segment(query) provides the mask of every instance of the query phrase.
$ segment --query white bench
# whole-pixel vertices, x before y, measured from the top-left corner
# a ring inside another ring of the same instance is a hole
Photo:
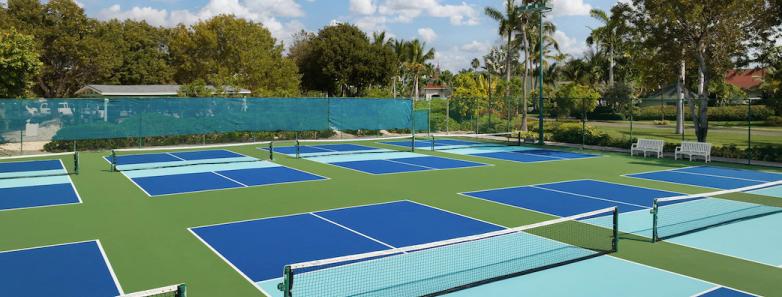
[[[660,140],[639,139],[637,143],[632,144],[631,149],[630,147],[631,157],[636,152],[643,152],[643,156],[646,157],[647,153],[656,153],[658,158],[662,158],[663,156],[664,141]]]
[[[676,147],[675,153],[674,155],[676,160],[680,156],[689,156],[690,161],[692,161],[694,156],[700,156],[704,158],[706,163],[711,161],[710,155],[712,147],[712,143],[694,142],[682,142],[680,146]]]

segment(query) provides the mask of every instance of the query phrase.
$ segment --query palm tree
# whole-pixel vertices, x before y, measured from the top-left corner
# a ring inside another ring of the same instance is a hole
[[[533,68],[533,64],[537,64],[535,68],[539,67],[539,58],[531,53],[539,51],[538,39],[539,33],[539,23],[531,21],[538,18],[539,13],[522,13],[520,21],[516,30],[521,36],[521,43],[519,46],[524,52],[524,72],[522,78],[522,102],[520,105],[522,109],[522,124],[521,131],[528,131],[527,118],[529,117],[527,111],[529,90],[529,73]],[[550,58],[557,57],[559,53],[559,46],[553,35],[556,31],[556,27],[551,21],[545,21],[543,25],[544,43],[543,47],[546,55]],[[552,56],[551,49],[555,50],[556,54]],[[525,3],[532,1],[523,1]]]
[[[506,37],[507,41],[506,45],[507,47],[505,59],[505,65],[504,69],[506,73],[506,84],[509,84],[511,79],[511,67],[512,53],[511,49],[513,45],[513,37],[514,33],[519,26],[521,13],[520,7],[516,6],[514,0],[506,0],[505,5],[505,12],[504,14],[498,10],[492,7],[485,7],[485,14],[499,23],[498,31],[501,36]],[[506,97],[510,97],[510,88],[506,88]]]
[[[471,62],[471,67],[474,73],[475,73],[480,66],[480,60],[478,58],[474,58]]]
[[[429,68],[427,65],[427,61],[434,59],[435,53],[434,49],[428,49],[427,51],[425,43],[421,42],[417,39],[414,39],[406,44],[403,56],[403,68],[413,77],[414,97],[417,101],[419,97],[419,79]]]
[[[623,19],[612,16],[610,17],[605,11],[598,9],[592,9],[590,12],[590,16],[595,19],[603,25],[602,27],[594,28],[586,40],[587,44],[591,46],[593,45],[597,46],[597,52],[605,51],[609,61],[608,74],[608,85],[613,86],[614,82],[615,52],[619,42],[618,31],[623,25]]]

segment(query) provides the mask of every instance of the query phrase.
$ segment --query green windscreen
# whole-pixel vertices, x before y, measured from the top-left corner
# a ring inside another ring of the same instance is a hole
[[[252,132],[294,131],[353,130],[410,129],[411,125],[411,101],[406,99],[310,98],[120,98],[102,99],[62,99],[0,100],[0,135],[9,135],[22,137],[25,141],[74,140],[184,135],[245,131]],[[427,129],[428,119],[416,123],[417,129]]]

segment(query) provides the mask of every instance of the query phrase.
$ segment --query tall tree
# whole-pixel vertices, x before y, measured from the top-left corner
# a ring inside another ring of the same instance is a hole
[[[528,131],[527,119],[528,115],[527,110],[530,85],[530,72],[539,67],[546,67],[538,62],[539,58],[535,53],[539,52],[539,46],[543,46],[545,54],[551,59],[559,55],[559,46],[553,35],[556,31],[556,27],[551,21],[544,21],[543,26],[543,45],[539,45],[539,22],[532,21],[540,18],[540,12],[531,13],[520,13],[521,21],[518,23],[517,34],[521,35],[519,47],[524,53],[522,80],[522,94],[521,98],[522,102],[518,105],[522,108],[522,124],[521,131]],[[527,3],[534,2],[524,0],[522,3]],[[552,55],[554,51],[556,54]]]
[[[121,22],[116,20],[112,20],[99,24],[98,31],[102,39],[115,40],[122,62],[119,66],[111,72],[104,82],[131,85],[156,84],[168,84],[173,82],[174,67],[170,63],[168,36],[165,29],[154,27],[142,21],[126,20]]]
[[[29,87],[33,82],[40,69],[41,65],[38,54],[35,47],[33,36],[19,33],[15,28],[11,28],[5,32],[0,32],[0,98],[10,98],[21,97],[27,92]]]
[[[216,86],[231,86],[247,88],[259,96],[291,96],[299,93],[299,76],[294,61],[282,55],[284,48],[262,24],[227,15],[221,15],[192,25],[189,29],[181,25],[171,30],[169,37],[172,63],[178,67],[175,76],[176,81],[183,84],[200,79]]]
[[[407,43],[403,56],[403,68],[412,76],[415,100],[419,100],[419,90],[420,92],[419,81],[421,76],[425,74],[428,68],[427,61],[434,59],[435,53],[434,49],[426,49],[426,44],[416,39],[415,39]]]
[[[710,75],[720,75],[731,62],[731,58],[740,53],[747,52],[746,43],[750,36],[751,32],[758,30],[766,30],[767,23],[755,21],[755,12],[765,9],[765,0],[724,0],[714,3],[695,0],[635,0],[634,5],[640,8],[651,22],[664,29],[661,33],[669,33],[668,39],[677,39],[691,48],[698,65],[698,100],[690,100],[690,109],[698,141],[706,142],[708,131],[708,91],[706,87],[711,79]]]
[[[511,65],[513,56],[512,53],[513,41],[514,33],[520,25],[521,19],[521,11],[519,7],[515,5],[515,0],[506,0],[505,2],[504,13],[493,7],[485,7],[485,14],[499,23],[498,30],[500,35],[506,38],[505,65],[505,80],[506,84],[510,83],[512,74]],[[510,89],[506,88],[505,97],[510,96]]]
[[[345,96],[362,96],[370,85],[385,85],[390,81],[394,66],[394,54],[391,47],[373,45],[366,34],[354,25],[346,24],[339,24],[322,28],[310,42],[312,48],[305,60],[306,67],[302,69],[302,84],[305,89],[327,91],[330,95]]]
[[[98,22],[86,16],[83,9],[71,0],[53,0],[42,5],[34,0],[9,0],[8,5],[8,13],[17,29],[26,34],[34,35],[43,66],[37,80],[36,90],[45,97],[61,97],[70,96],[84,85],[90,83],[99,82],[110,76],[112,71],[121,63],[121,58],[117,51],[116,41],[102,38],[98,31]]]

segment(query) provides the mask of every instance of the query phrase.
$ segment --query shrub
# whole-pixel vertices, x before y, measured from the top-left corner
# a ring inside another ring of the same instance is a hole
[[[771,126],[782,127],[782,116],[771,116],[766,119],[765,123],[767,126]]]

